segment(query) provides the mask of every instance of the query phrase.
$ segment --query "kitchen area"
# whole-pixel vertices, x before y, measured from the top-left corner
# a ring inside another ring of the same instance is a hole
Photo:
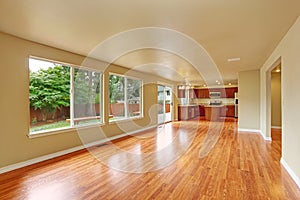
[[[222,118],[227,117],[238,118],[238,86],[219,87],[215,87],[211,88],[203,87],[199,88],[187,86],[178,86],[177,95],[179,104],[178,105],[178,120],[187,120],[195,118],[201,116],[205,118],[205,120],[212,121],[217,121]]]

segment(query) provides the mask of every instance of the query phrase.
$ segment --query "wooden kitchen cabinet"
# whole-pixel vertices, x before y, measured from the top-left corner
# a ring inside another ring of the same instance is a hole
[[[185,98],[185,90],[183,89],[178,89],[178,98]]]
[[[183,120],[187,120],[189,118],[188,107],[186,106],[178,106],[178,119],[179,121]]]
[[[199,116],[205,116],[205,110],[203,105],[199,105]]]
[[[189,89],[189,98],[192,99],[196,98],[195,90],[193,89]]]
[[[186,98],[186,94],[185,89],[178,89],[178,98]],[[189,93],[187,94],[189,94],[189,98],[192,99],[197,98],[196,94],[196,90],[192,89],[189,89]]]
[[[209,98],[209,90],[207,89],[195,89],[194,92],[195,90],[195,94],[196,98]]]
[[[188,120],[196,117],[199,116],[199,109],[198,105],[181,105],[183,106],[178,106],[178,119],[179,121],[184,120]]]
[[[233,105],[227,105],[226,108],[227,108],[226,111],[226,117],[234,117],[235,111],[235,106]]]
[[[222,107],[220,111],[220,116],[223,117],[234,117],[235,109],[234,111],[235,107],[234,105],[227,105],[223,107]]]
[[[238,88],[236,87],[232,87],[234,88],[228,88],[224,89],[226,90],[226,97],[229,98],[234,98],[235,96],[234,95],[237,91],[238,93]]]
[[[234,98],[235,91],[236,92],[238,92],[238,87],[233,87],[231,88],[214,88],[206,89],[208,88],[198,89],[194,89],[194,92],[195,94],[193,98],[210,98],[209,92],[220,92],[220,98]]]
[[[194,89],[195,94],[196,98],[200,98],[200,89]]]
[[[205,111],[205,119],[209,121],[218,121],[222,115],[222,111],[225,106],[212,106],[208,105],[204,107]]]
[[[228,106],[225,106],[221,108],[220,111],[220,116],[222,117],[226,117],[227,107]]]

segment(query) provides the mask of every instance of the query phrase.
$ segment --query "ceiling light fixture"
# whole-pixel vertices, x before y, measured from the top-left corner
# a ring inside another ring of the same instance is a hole
[[[281,70],[280,69],[276,69],[275,72],[280,72]]]
[[[228,62],[233,62],[242,60],[239,58],[230,58],[229,57]]]

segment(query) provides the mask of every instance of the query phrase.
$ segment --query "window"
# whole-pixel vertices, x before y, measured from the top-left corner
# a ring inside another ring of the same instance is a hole
[[[79,68],[75,68],[74,71],[74,98],[74,109],[73,124],[77,125],[89,123],[94,122],[101,122],[101,116],[100,114],[101,110],[100,101],[101,97],[100,90],[100,81],[101,75],[99,72],[77,69]]]
[[[138,79],[131,78],[114,74],[110,74],[109,79],[109,96],[110,100],[109,119],[111,121],[131,118],[138,117],[142,117],[141,93],[142,95],[142,81]]]
[[[96,123],[100,123],[103,121],[102,117],[102,106],[101,86],[102,74],[94,70],[90,70],[78,68],[59,63],[41,60],[33,58],[29,58],[30,82],[29,88],[30,108],[30,134],[54,130],[86,124]]]

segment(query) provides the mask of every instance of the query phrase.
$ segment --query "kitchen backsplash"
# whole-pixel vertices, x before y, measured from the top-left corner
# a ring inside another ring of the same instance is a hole
[[[207,98],[205,99],[192,99],[192,102],[190,103],[201,104],[209,104],[212,99]],[[233,105],[234,103],[234,98],[221,98],[217,100],[223,101],[222,102],[222,104],[227,105]]]

